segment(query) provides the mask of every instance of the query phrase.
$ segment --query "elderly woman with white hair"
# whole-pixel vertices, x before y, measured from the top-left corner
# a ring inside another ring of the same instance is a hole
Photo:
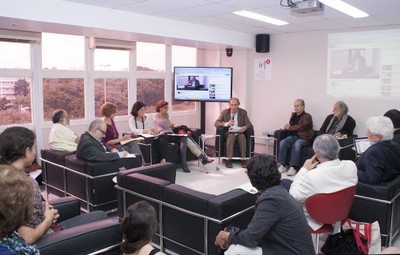
[[[328,115],[322,125],[319,131],[319,134],[329,134],[337,136],[348,135],[352,135],[356,124],[355,120],[347,113],[349,109],[346,103],[342,101],[337,101],[333,107],[332,114]]]
[[[368,118],[366,124],[368,131],[368,139],[372,144],[360,157],[356,162],[356,164],[358,171],[358,177],[360,182],[371,184],[378,184],[388,182],[397,177],[400,173],[400,145],[397,143],[392,141],[394,128],[392,122],[389,118],[381,116]]]

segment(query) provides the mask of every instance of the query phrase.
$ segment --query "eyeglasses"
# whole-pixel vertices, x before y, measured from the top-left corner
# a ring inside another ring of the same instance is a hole
[[[103,129],[98,128],[98,130],[102,132],[103,135],[107,134],[106,133],[106,131],[101,130]]]

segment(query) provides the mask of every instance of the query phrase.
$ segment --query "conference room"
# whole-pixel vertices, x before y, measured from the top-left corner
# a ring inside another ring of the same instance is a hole
[[[146,114],[151,117],[156,113],[155,104],[162,99],[169,102],[169,118],[174,123],[198,129],[206,138],[204,147],[216,151],[214,122],[227,107],[230,96],[240,98],[240,108],[245,109],[254,127],[254,154],[274,154],[274,144],[264,136],[284,127],[293,111],[293,102],[298,98],[304,99],[306,112],[312,115],[313,129],[319,130],[335,102],[342,100],[349,106],[349,113],[356,121],[354,132],[359,137],[367,137],[366,120],[372,116],[382,116],[388,109],[399,109],[400,89],[398,84],[400,23],[398,1],[348,0],[344,1],[369,15],[355,18],[335,9],[322,1],[301,1],[297,5],[292,1],[248,1],[226,0],[175,1],[151,0],[140,1],[42,0],[37,1],[16,0],[1,4],[0,13],[0,132],[11,126],[22,126],[34,130],[37,138],[37,160],[40,165],[40,150],[49,148],[49,134],[53,124],[51,120],[53,111],[60,108],[67,110],[71,120],[69,126],[76,134],[84,134],[92,120],[101,117],[100,106],[106,102],[114,102],[118,107],[114,120],[119,133],[128,132],[131,107],[137,100],[146,103]],[[224,161],[213,154],[219,172],[207,164],[208,175],[196,160],[188,163],[193,175],[218,180],[216,185],[223,189],[223,177],[231,171],[224,168]],[[190,76],[197,77],[204,90],[177,89],[176,68],[183,68],[181,84],[188,84]],[[248,181],[243,168],[234,162],[233,172],[242,175],[243,184],[232,181],[224,190],[215,190],[219,194],[242,185]],[[276,25],[242,16],[248,14],[242,10],[254,12],[282,21]],[[192,188],[190,181],[178,168],[176,178]],[[230,79],[224,79],[214,73],[229,70]],[[389,245],[400,246],[399,239],[395,237]],[[193,254],[211,254],[203,248]],[[185,70],[193,67],[197,69],[195,74]],[[361,71],[361,63],[366,63]],[[171,247],[167,252],[175,252]],[[115,210],[109,214],[116,215]]]

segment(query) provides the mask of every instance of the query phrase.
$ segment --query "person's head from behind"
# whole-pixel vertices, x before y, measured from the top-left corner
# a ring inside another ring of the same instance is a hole
[[[143,117],[144,115],[144,111],[145,113],[146,108],[145,104],[142,102],[139,101],[135,103],[132,107],[131,111],[131,115],[135,117],[136,119],[139,115],[139,117]]]
[[[102,105],[101,104],[100,111],[101,115],[108,118],[113,118],[116,113],[117,107],[115,104],[108,102],[107,102]]]
[[[168,110],[168,101],[163,100],[159,100],[156,104],[156,112],[162,113],[166,113]]]
[[[396,109],[392,109],[388,111],[384,114],[384,116],[389,118],[392,122],[395,130],[400,128],[400,111]]]
[[[258,155],[251,158],[248,163],[247,168],[247,174],[252,185],[254,187],[259,190],[264,190],[271,187],[279,185],[280,183],[281,174],[279,173],[276,162],[274,158],[270,156]]]
[[[294,112],[299,115],[300,114],[304,111],[305,107],[305,103],[303,99],[296,99],[294,102]]]
[[[61,109],[58,109],[54,111],[52,117],[52,122],[54,123],[58,123],[66,126],[69,125],[70,121],[69,115],[68,114],[65,110]]]
[[[156,232],[158,224],[155,210],[148,202],[144,201],[140,201],[131,205],[127,210],[124,219],[121,224],[121,228],[123,235],[124,241],[121,246],[122,251],[125,253],[133,253],[141,249],[146,244],[150,243],[153,237]]]
[[[368,140],[374,142],[379,141],[383,141],[392,140],[393,136],[394,129],[392,121],[387,117],[381,116],[374,116],[376,117],[371,117],[367,119],[366,124],[368,131]]]
[[[240,102],[238,98],[234,97],[232,97],[229,102],[229,104],[230,112],[235,114],[235,112],[236,114],[240,105]]]
[[[319,136],[314,140],[313,145],[313,149],[319,161],[322,162],[338,159],[339,152],[340,150],[340,146],[336,138],[333,136],[329,134],[324,134]]]
[[[20,170],[24,170],[25,167],[31,166],[36,156],[36,136],[34,132],[24,127],[19,127],[10,127],[4,130],[0,135],[0,163],[2,164],[13,165]]]
[[[28,222],[31,217],[33,210],[33,196],[32,198],[33,187],[29,177],[22,171],[20,171],[8,165],[0,165],[0,238],[8,236],[20,227]]]
[[[92,121],[89,126],[89,133],[94,137],[97,139],[101,140],[105,135],[107,130],[107,126],[106,125],[103,121],[99,119],[96,119]]]
[[[348,113],[348,108],[347,104],[342,101],[339,101],[335,103],[333,109],[333,113],[336,118],[340,118],[344,115]]]

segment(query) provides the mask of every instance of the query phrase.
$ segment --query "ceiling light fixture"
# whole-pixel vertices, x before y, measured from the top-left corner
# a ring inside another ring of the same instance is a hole
[[[245,17],[268,23],[280,26],[281,25],[286,25],[290,23],[284,21],[266,16],[252,12],[243,10],[241,11],[236,11],[232,13],[234,14]]]
[[[340,0],[318,0],[322,3],[341,12],[353,17],[354,18],[360,18],[367,17],[370,15],[366,13],[355,7]]]

